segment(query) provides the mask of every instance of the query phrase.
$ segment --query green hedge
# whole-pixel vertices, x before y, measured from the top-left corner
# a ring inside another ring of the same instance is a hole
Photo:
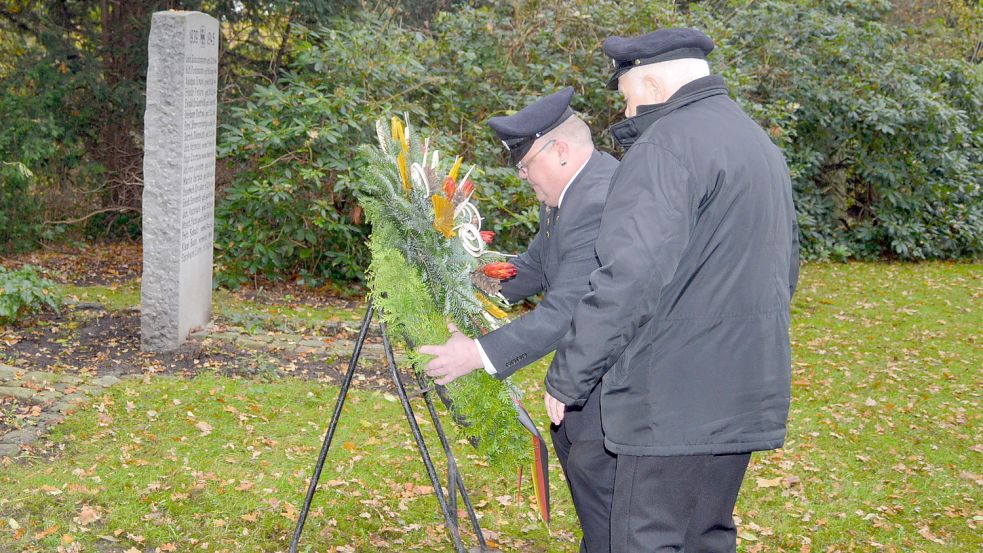
[[[704,29],[719,43],[710,64],[729,81],[732,93],[785,151],[793,175],[804,253],[806,258],[975,258],[982,252],[983,218],[980,186],[983,73],[978,65],[906,53],[900,32],[883,22],[889,4],[829,1],[693,4],[683,12],[664,2],[625,3],[609,0],[569,2],[520,2],[506,7],[465,7],[438,16],[428,32],[405,28],[373,13],[334,21],[329,29],[296,29],[298,56],[276,86],[261,86],[222,129],[220,152],[237,167],[237,176],[220,201],[218,211],[219,260],[227,282],[259,275],[271,278],[299,277],[313,283],[326,279],[357,279],[364,264],[364,228],[350,190],[362,166],[355,147],[371,138],[373,120],[390,112],[408,113],[412,122],[437,128],[471,160],[488,171],[476,177],[481,203],[504,248],[520,248],[535,229],[535,199],[507,166],[485,121],[568,84],[578,88],[574,107],[587,117],[602,148],[613,149],[605,128],[622,117],[620,97],[603,89],[607,66],[600,45],[606,35],[639,33],[664,25],[693,25]]]
[[[908,260],[978,257],[983,249],[983,193],[980,189],[983,163],[983,72],[980,67],[956,60],[935,60],[905,52],[902,33],[884,23],[889,3],[820,2],[810,8],[771,0],[736,13],[728,24],[734,31],[725,44],[733,66],[746,75],[737,91],[784,149],[792,169],[803,244],[808,257],[900,258]]]

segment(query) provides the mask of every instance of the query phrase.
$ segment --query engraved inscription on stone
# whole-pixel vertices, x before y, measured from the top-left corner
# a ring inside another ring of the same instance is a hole
[[[184,64],[184,114],[183,147],[184,170],[182,183],[181,252],[181,262],[187,261],[212,248],[214,220],[214,179],[215,163],[217,60],[212,57],[188,55]],[[193,29],[189,41],[190,51],[198,43],[197,30]]]

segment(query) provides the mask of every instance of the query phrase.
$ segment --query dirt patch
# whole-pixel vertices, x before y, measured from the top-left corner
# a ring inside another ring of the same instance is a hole
[[[82,286],[97,285],[117,285],[132,282],[142,275],[142,244],[123,242],[88,244],[77,247],[60,246],[56,248],[47,248],[16,256],[0,258],[0,264],[13,269],[25,264],[41,267],[46,277],[60,283]],[[252,301],[297,307],[301,306],[319,308],[333,307],[347,309],[357,307],[365,296],[366,289],[358,284],[346,283],[342,284],[328,283],[318,288],[310,288],[288,280],[279,282],[256,278],[234,291],[234,296]]]
[[[191,338],[177,351],[151,354],[140,350],[140,316],[137,310],[109,311],[96,308],[63,310],[62,316],[47,314],[35,318],[29,326],[7,330],[0,338],[6,346],[0,356],[0,362],[20,368],[81,376],[121,376],[127,374],[160,374],[191,376],[208,371],[230,376],[271,379],[289,376],[340,383],[346,371],[357,331],[341,325],[325,329],[330,336],[320,336],[316,341],[331,345],[320,351],[290,351],[274,342],[259,344],[256,348],[242,346],[241,341],[251,341],[250,336],[219,325],[214,332]],[[387,371],[379,356],[366,355],[359,361],[357,388],[389,390],[391,386]],[[381,338],[377,335],[368,337],[367,344],[378,346]]]
[[[142,271],[142,245],[135,243],[116,243],[112,244],[95,244],[72,248],[64,247],[40,250],[22,255],[6,260],[4,264],[12,268],[25,264],[41,267],[46,277],[61,283],[80,285],[102,285],[121,284],[139,277]]]
[[[191,339],[177,351],[166,353],[145,353],[140,350],[140,318],[138,310],[109,311],[99,304],[76,304],[63,307],[61,316],[45,313],[17,328],[0,329],[0,362],[26,369],[96,376],[153,373],[191,376],[208,370],[227,375],[266,378],[289,376],[339,382],[345,374],[359,324],[342,315],[339,321],[320,322],[311,328],[285,320],[245,317],[246,321],[217,318],[214,326],[206,336]],[[28,264],[39,266],[46,277],[59,282],[77,285],[126,285],[138,280],[142,270],[142,248],[140,243],[90,244],[75,247],[59,246],[0,260],[3,265],[13,267]],[[353,312],[361,314],[365,289],[356,285],[329,285],[314,289],[291,282],[273,282],[257,280],[231,292],[234,299],[281,307],[331,309],[341,314]],[[376,357],[366,356],[359,364],[356,387],[391,390],[388,374],[378,350],[379,336],[371,334],[368,343],[376,346]],[[261,344],[254,332],[296,332],[307,340],[327,343],[329,347],[279,348],[276,342]]]

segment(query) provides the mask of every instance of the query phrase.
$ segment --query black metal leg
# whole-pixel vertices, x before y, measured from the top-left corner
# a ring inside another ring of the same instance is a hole
[[[459,526],[457,503],[457,489],[456,485],[457,469],[456,464],[451,462],[449,458],[447,467],[448,475],[447,479],[448,485],[448,490],[449,510],[453,517],[455,524]]]
[[[425,402],[448,461],[448,486],[451,498],[451,504],[454,511],[456,521],[456,502],[457,492],[459,490],[469,518],[470,522],[475,533],[482,551],[487,551],[487,544],[469,496],[465,487],[452,450],[435,409],[431,395],[434,389],[427,387],[425,380],[418,372],[416,375],[418,384],[424,392]],[[407,340],[411,348],[413,343]]]
[[[456,520],[456,505],[457,491],[459,490],[473,529],[476,535],[482,552],[487,550],[487,545],[474,509],[457,466],[456,459],[450,446],[435,409],[431,393],[435,392],[449,410],[451,406],[449,396],[445,396],[446,389],[436,384],[430,387],[420,373],[415,373],[418,385],[422,391],[430,415],[448,461],[448,486],[451,491],[451,506]],[[404,331],[403,337],[409,349],[415,349],[415,344]]]
[[[332,418],[325,436],[319,456],[307,492],[305,499],[289,549],[289,553],[296,553],[299,541],[323,467],[324,463],[338,423],[343,407],[371,321],[374,309],[371,299],[368,303],[348,369],[343,381],[336,403]]]
[[[438,477],[419,426],[417,423],[404,386],[395,362],[393,351],[387,335],[385,322],[380,321],[382,332],[384,349],[388,365],[400,399],[432,484],[457,553],[467,553],[462,542],[456,520],[456,513],[452,516]],[[454,494],[454,483],[448,482],[448,491]]]
[[[449,499],[445,496],[420,428],[416,420],[404,385],[394,358],[394,352],[386,334],[385,322],[380,321],[387,364],[418,447],[457,553],[468,553],[461,540],[457,514],[457,494],[459,490],[482,551],[487,551],[487,545],[449,443],[438,417],[430,394],[434,391],[433,387],[426,387],[422,376],[417,373],[416,377],[424,396],[427,407],[448,461],[448,487]],[[289,549],[289,553],[296,553],[299,542],[331,443],[348,393],[375,309],[369,300],[352,356],[338,396],[332,418],[325,436],[322,446]],[[405,334],[408,345],[412,348],[412,343]]]

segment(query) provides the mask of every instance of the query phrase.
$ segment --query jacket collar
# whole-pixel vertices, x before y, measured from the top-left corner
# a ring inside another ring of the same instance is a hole
[[[609,131],[615,140],[625,149],[630,148],[642,133],[658,120],[672,112],[680,108],[709,97],[728,93],[723,79],[718,76],[706,76],[690,82],[683,86],[664,103],[639,106],[636,115],[609,127]]]
[[[546,206],[546,204],[542,203],[547,216],[554,211],[558,213],[564,203],[568,205],[577,202],[576,198],[582,193],[578,191],[582,182],[586,182],[586,177],[590,175],[597,166],[600,159],[604,154],[595,149],[591,155],[578,172],[566,186],[561,194],[559,205],[555,207]]]

